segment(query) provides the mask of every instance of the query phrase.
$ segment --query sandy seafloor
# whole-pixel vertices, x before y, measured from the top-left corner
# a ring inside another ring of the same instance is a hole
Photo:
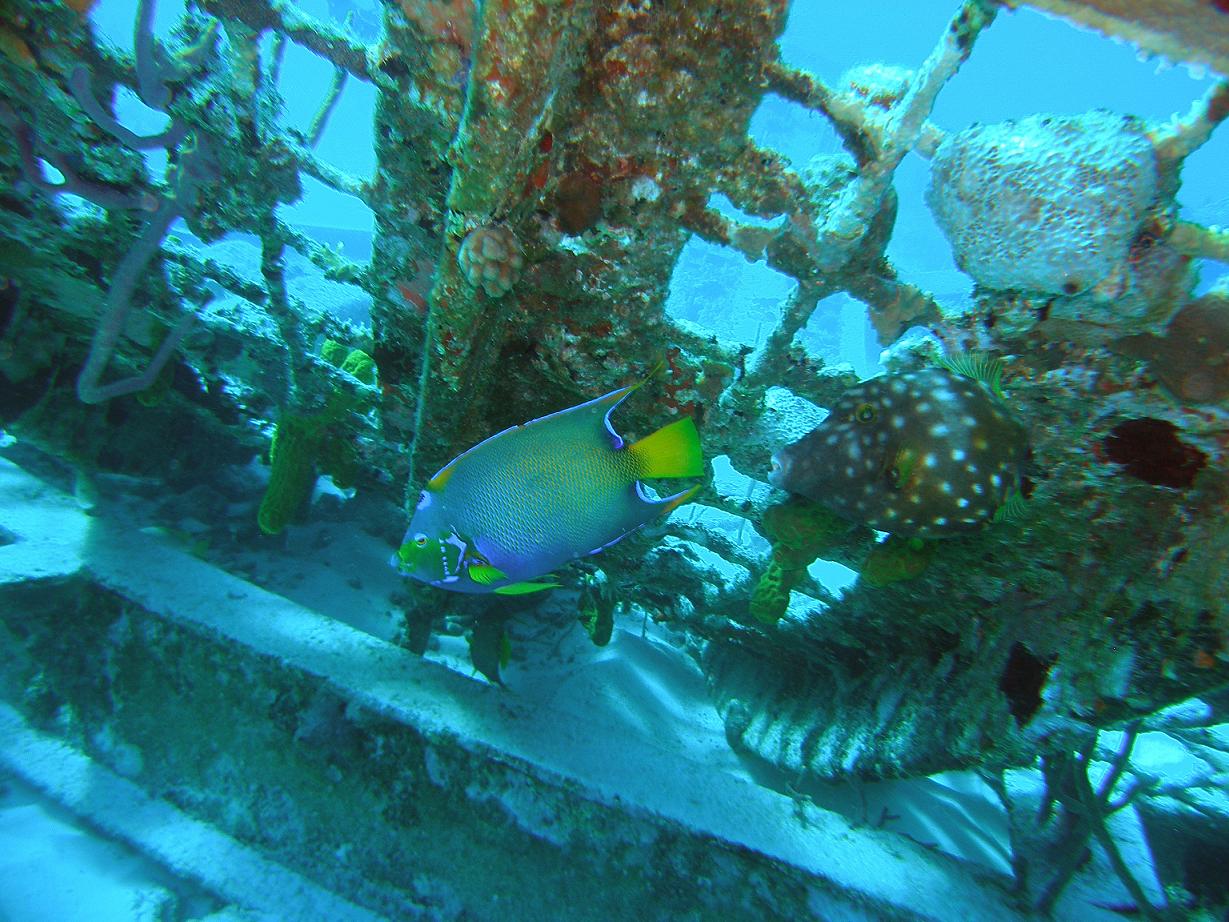
[[[546,621],[540,610],[523,612],[509,622],[514,657],[503,672],[504,692],[532,711],[537,705],[562,718],[549,724],[574,740],[578,731],[642,740],[677,754],[715,776],[733,775],[790,793],[789,780],[759,775],[730,748],[699,669],[660,624],[623,616],[609,646],[595,648],[564,605],[555,619]],[[0,777],[0,921],[198,919],[222,908],[188,882],[174,880],[130,849],[99,836],[22,784]],[[307,522],[290,526],[284,536],[255,544],[239,542],[205,552],[215,563],[299,604],[387,640],[397,629],[395,595],[405,587],[388,564],[390,545],[364,530],[364,504],[329,491],[327,481]],[[854,822],[884,828],[1009,876],[1010,862],[1006,814],[996,795],[972,772],[948,772],[928,779],[812,786],[782,822],[807,823],[807,813],[821,806],[841,813]],[[192,540],[195,524],[188,517],[170,527],[132,478],[105,478],[91,487],[93,514]],[[1084,901],[1122,904],[1121,885],[1095,863],[1072,884],[1062,903],[1070,907]],[[1137,817],[1126,811],[1114,818],[1116,835],[1149,892],[1159,894]],[[1169,775],[1182,771],[1181,756],[1162,734],[1147,734],[1140,740],[1132,763],[1138,769]],[[474,678],[464,637],[436,633],[427,657]],[[1015,784],[1025,787],[1040,782],[1036,771],[1015,771]],[[694,806],[698,819],[705,809],[703,792],[697,791]]]

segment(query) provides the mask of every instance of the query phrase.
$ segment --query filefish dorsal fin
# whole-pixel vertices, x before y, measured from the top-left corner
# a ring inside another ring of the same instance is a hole
[[[1004,361],[1000,358],[980,353],[961,352],[937,358],[936,364],[951,372],[984,384],[996,396],[1003,400],[1006,396],[1002,388],[1002,377],[1005,367]]]
[[[991,521],[995,523],[1005,522],[1012,523],[1020,521],[1026,512],[1026,501],[1022,493],[1017,488],[995,512]]]

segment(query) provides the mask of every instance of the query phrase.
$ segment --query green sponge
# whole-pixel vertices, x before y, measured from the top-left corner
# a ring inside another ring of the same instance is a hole
[[[271,473],[269,482],[258,511],[258,525],[265,534],[279,534],[292,519],[310,495],[316,479],[316,457],[321,437],[321,427],[316,421],[304,417],[288,415],[277,424],[270,448]]]

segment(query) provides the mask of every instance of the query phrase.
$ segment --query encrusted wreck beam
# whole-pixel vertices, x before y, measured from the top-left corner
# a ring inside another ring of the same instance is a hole
[[[792,101],[827,117],[841,138],[846,148],[860,166],[873,160],[872,138],[868,136],[862,109],[849,106],[839,94],[814,75],[775,60],[766,67],[764,76],[769,90],[785,99]]]
[[[354,38],[341,27],[314,18],[300,10],[296,4],[282,0],[201,0],[200,6],[206,12],[219,18],[240,21],[257,31],[274,30],[361,79],[369,81],[373,79],[372,66],[367,54],[367,46]]]
[[[507,306],[499,301],[505,293],[489,294],[464,276],[458,259],[461,248],[471,230],[524,219],[526,208],[535,198],[533,170],[550,163],[548,141],[555,100],[573,94],[586,44],[592,31],[593,6],[586,2],[563,5],[524,0],[510,4],[481,4],[463,115],[446,160],[452,165],[443,252],[430,299],[430,333],[435,351],[432,379],[443,384],[430,395],[429,420],[448,418],[455,424],[468,418],[464,410],[479,401],[490,381],[490,371],[504,340]]]
[[[1186,113],[1176,115],[1163,125],[1150,131],[1150,136],[1156,148],[1158,158],[1163,161],[1176,162],[1183,160],[1208,141],[1214,131],[1229,114],[1229,80],[1218,82],[1208,89],[1204,96],[1192,104]]]
[[[1223,3],[1204,0],[1054,0],[1002,0],[1011,7],[1027,5],[1059,15],[1095,29],[1107,35],[1128,40],[1151,52],[1162,54],[1178,61],[1207,65],[1224,75],[1229,75],[1229,12]]]
[[[869,230],[899,164],[921,138],[926,121],[939,93],[967,58],[980,32],[994,20],[995,8],[988,0],[966,0],[932,53],[915,74],[903,97],[892,108],[878,145],[878,155],[860,168],[857,178],[847,186],[830,210],[825,225],[818,229],[817,246],[814,252],[821,268],[830,271],[842,265],[849,257],[853,248]]]
[[[1187,221],[1177,221],[1168,238],[1170,244],[1178,251],[1189,256],[1208,258],[1229,264],[1229,229],[1217,227],[1207,228]]]
[[[543,406],[566,406],[644,374],[674,345],[663,309],[671,272],[687,236],[678,226],[682,215],[702,205],[713,174],[746,148],[746,127],[762,93],[758,79],[765,62],[776,58],[775,40],[784,25],[784,3],[772,2],[765,10],[726,0],[674,7],[631,8],[612,1],[574,9],[565,16],[528,0],[502,11],[484,7],[499,27],[481,26],[463,125],[451,150],[450,231],[430,305],[436,329],[427,407],[415,451],[423,474],[474,438],[537,415]],[[494,221],[514,234],[525,255],[525,272],[510,292],[497,298],[473,288],[455,265],[461,234],[476,224]],[[682,356],[663,382],[670,411],[693,412],[697,404],[679,394],[695,369]],[[544,23],[550,53],[525,55],[515,35],[534,21]],[[649,431],[640,406],[628,406],[625,426]],[[495,381],[501,382],[500,401],[487,400]]]

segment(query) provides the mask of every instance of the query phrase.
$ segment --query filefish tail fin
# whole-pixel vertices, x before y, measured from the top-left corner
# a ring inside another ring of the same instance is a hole
[[[678,478],[703,476],[704,464],[699,434],[692,417],[685,417],[665,426],[631,445],[629,449],[637,464],[637,478]]]
[[[703,485],[699,484],[688,489],[661,500],[658,505],[659,513],[663,518],[679,506],[689,501],[694,495],[700,491]]]

